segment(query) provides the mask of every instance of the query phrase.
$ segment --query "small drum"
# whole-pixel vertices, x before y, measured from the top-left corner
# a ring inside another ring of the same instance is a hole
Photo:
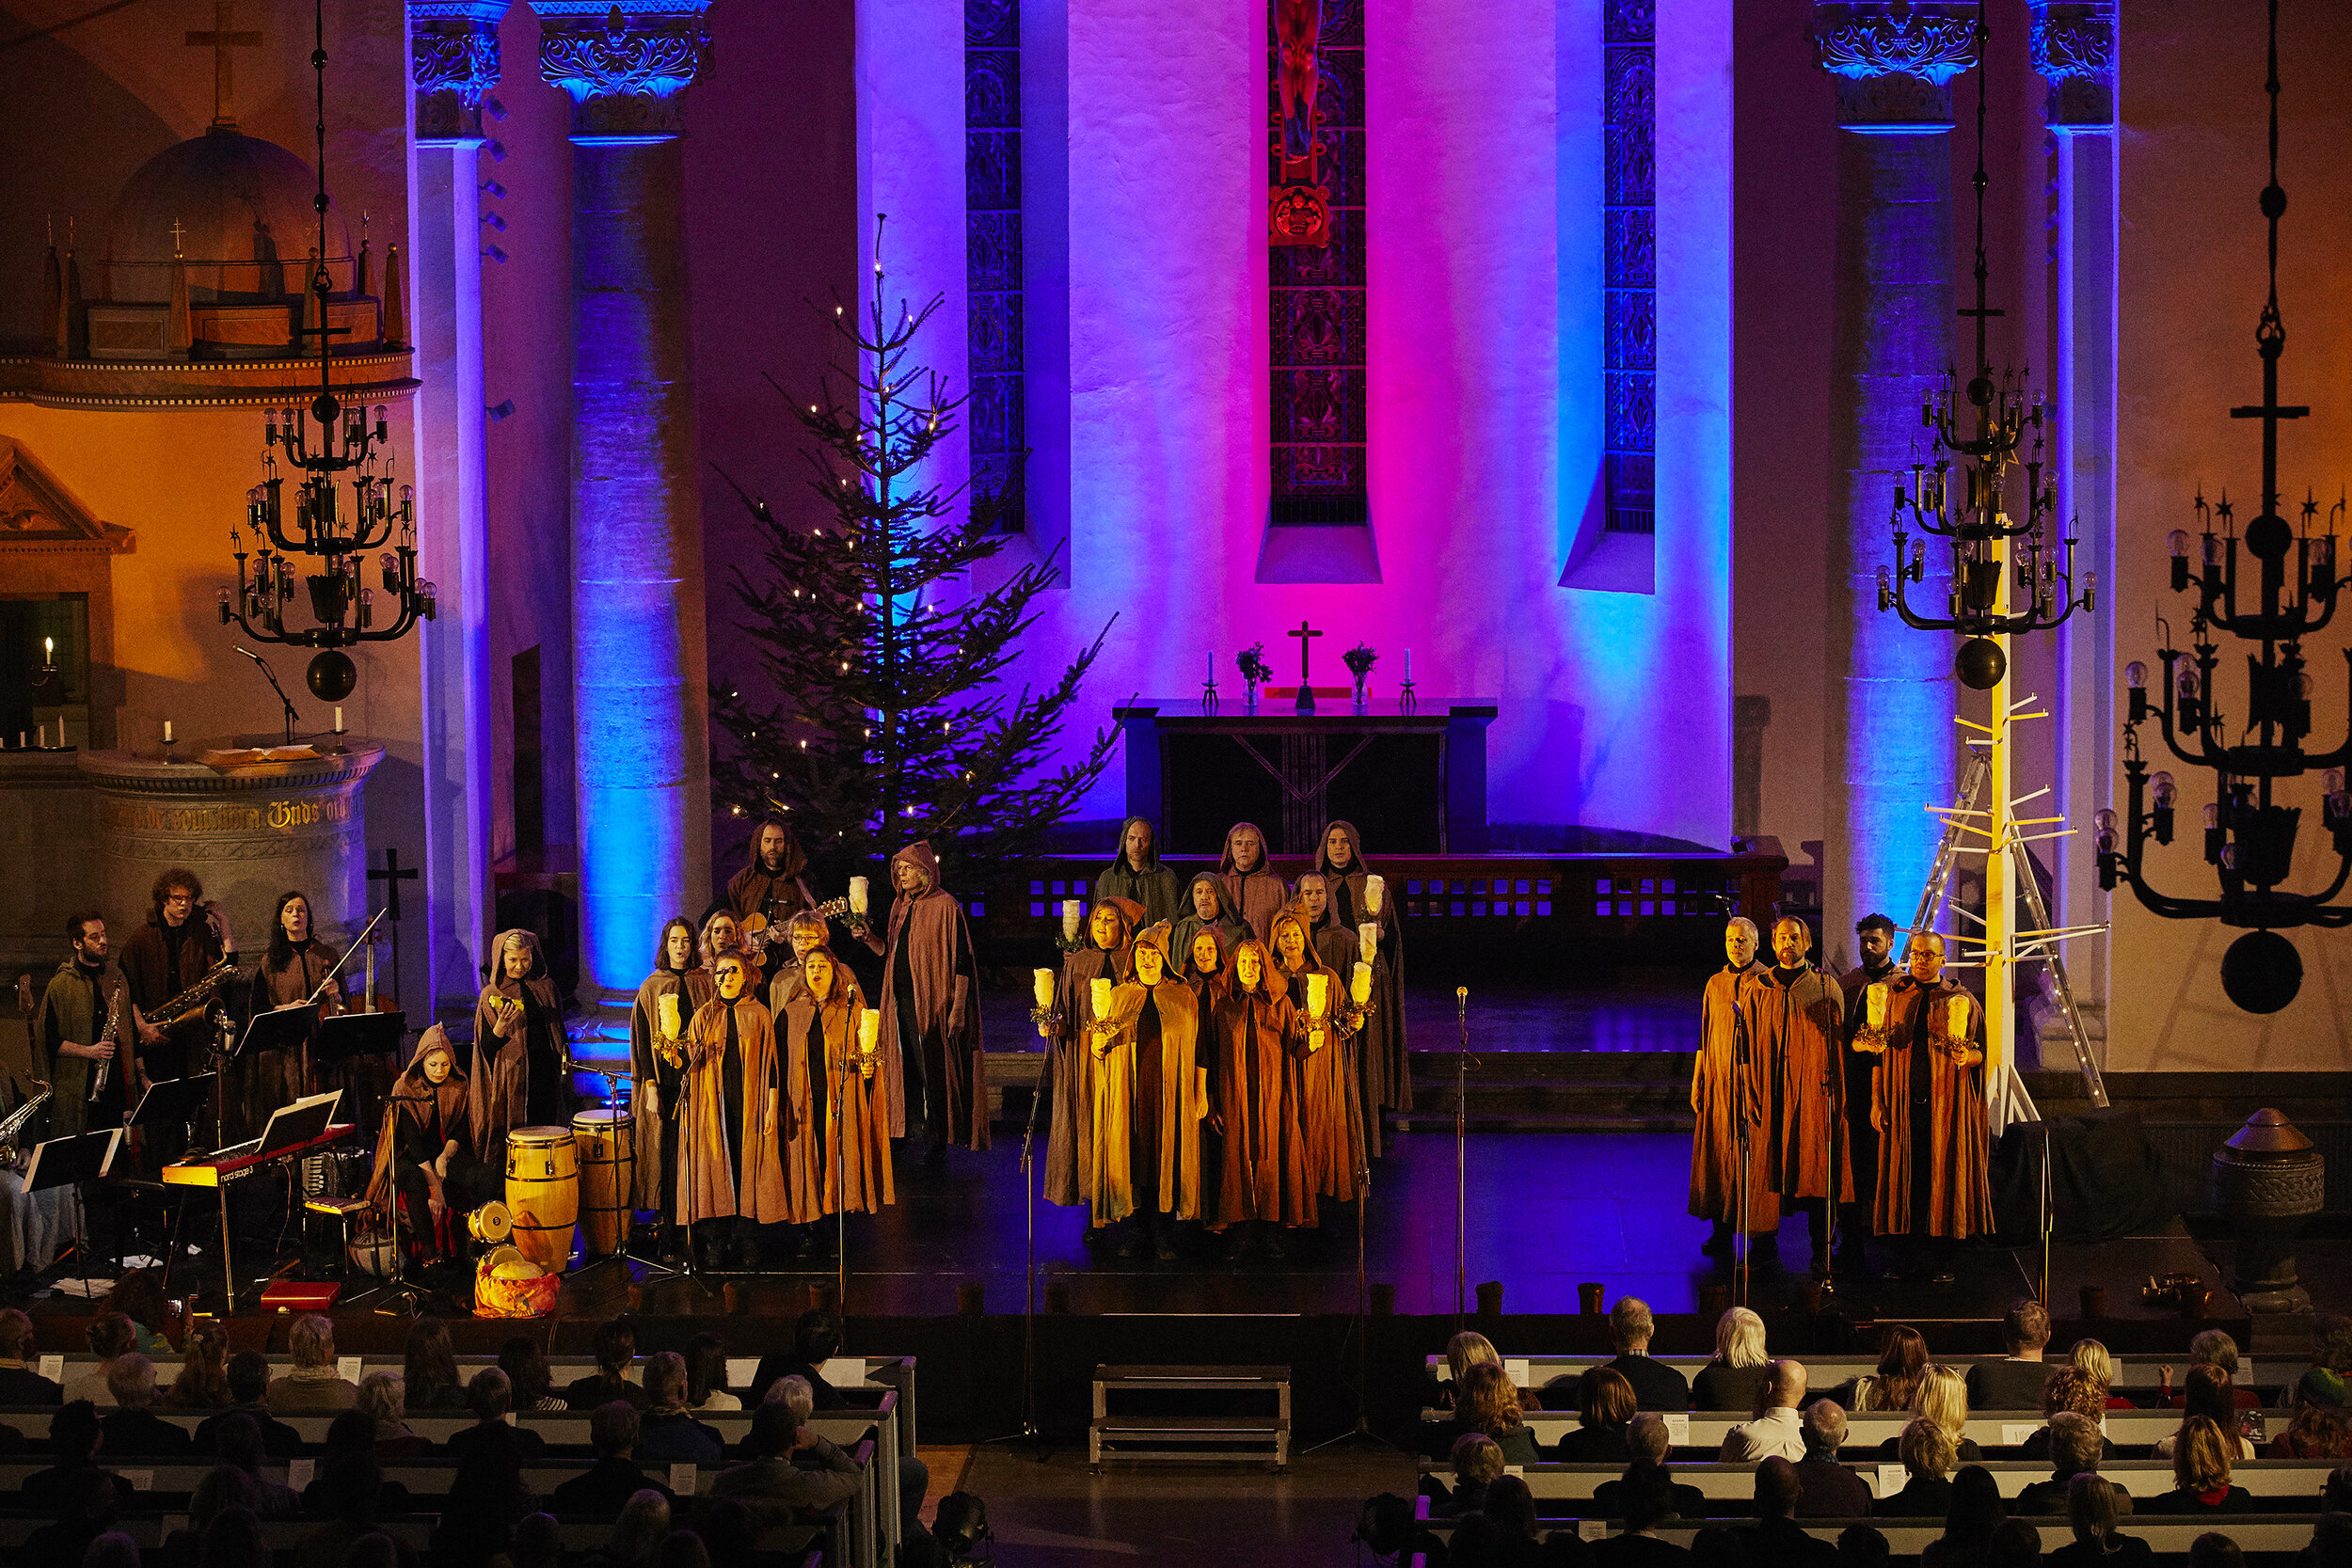
[[[513,1227],[510,1212],[503,1202],[495,1199],[466,1215],[466,1227],[469,1235],[478,1242],[493,1246],[505,1243]]]
[[[585,1252],[594,1258],[624,1253],[630,1236],[634,1205],[634,1149],[633,1118],[628,1111],[602,1109],[576,1114],[572,1129],[579,1152],[580,1224]]]
[[[513,1244],[525,1257],[553,1275],[566,1269],[573,1245],[579,1207],[577,1148],[571,1130],[559,1127],[515,1128],[508,1134],[504,1199],[511,1213]]]
[[[561,1284],[561,1274],[542,1270],[512,1246],[501,1246],[485,1255],[477,1263],[474,1315],[479,1318],[531,1318],[543,1316],[552,1308]]]

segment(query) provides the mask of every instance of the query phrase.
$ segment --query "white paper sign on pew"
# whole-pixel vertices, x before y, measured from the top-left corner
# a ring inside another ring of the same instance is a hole
[[[1671,1446],[1688,1447],[1692,1440],[1690,1415],[1686,1413],[1664,1413],[1663,1418]]]
[[[1531,1376],[1530,1360],[1525,1358],[1505,1358],[1504,1365],[1506,1374],[1515,1386],[1525,1388]]]
[[[1877,1465],[1877,1496],[1881,1500],[1892,1497],[1907,1484],[1907,1471],[1901,1464],[1883,1464]]]
[[[675,1462],[670,1465],[669,1484],[673,1493],[679,1497],[693,1497],[697,1490],[697,1465],[692,1462]]]
[[[345,1355],[338,1358],[337,1367],[338,1375],[343,1380],[356,1384],[359,1382],[363,1374],[363,1357],[359,1355]]]
[[[53,1382],[63,1383],[65,1357],[63,1354],[47,1354],[39,1357],[38,1374]]]
[[[287,1470],[287,1485],[298,1493],[308,1487],[315,1478],[316,1460],[311,1458],[295,1458],[288,1460]]]
[[[740,1393],[747,1390],[755,1377],[758,1364],[756,1358],[742,1357],[726,1359],[726,1373],[730,1386],[734,1391]]]
[[[2001,1423],[2001,1442],[2004,1446],[2014,1447],[2022,1445],[2041,1428],[2038,1423]]]
[[[1609,1521],[1601,1519],[1584,1518],[1578,1521],[1578,1535],[1580,1540],[1589,1542],[1605,1540],[1608,1536]]]

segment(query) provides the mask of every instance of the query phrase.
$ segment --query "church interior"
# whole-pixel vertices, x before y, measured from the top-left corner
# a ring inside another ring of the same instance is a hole
[[[696,946],[731,901],[788,1101],[807,1044],[818,1128],[870,1104],[866,1210],[821,1191],[716,1269],[675,1274],[627,1239],[506,1316],[593,1374],[598,1323],[637,1321],[637,1353],[713,1330],[749,1356],[828,1309],[929,1463],[903,1525],[878,1491],[856,1528],[792,1548],[858,1568],[907,1557],[946,1497],[987,1496],[1005,1559],[1073,1563],[1098,1550],[1173,1558],[1187,1508],[1246,1538],[1251,1560],[1340,1560],[1362,1497],[1414,1493],[1398,1453],[1307,1454],[1333,1432],[1385,1439],[1454,1386],[1421,1366],[1467,1325],[1557,1415],[1625,1323],[1597,1303],[1656,1307],[1661,1354],[1706,1361],[1720,1318],[1753,1304],[1820,1391],[1899,1315],[1944,1358],[1998,1360],[2037,1297],[2053,1355],[2094,1331],[2120,1357],[2185,1362],[2197,1317],[2229,1329],[2289,1402],[2352,1283],[2352,10],[2328,0],[0,0],[0,1011],[8,1109],[59,1085],[43,997],[102,917],[127,974],[176,875],[247,969],[284,947],[293,892],[333,953],[336,1007],[399,1019],[338,1071],[349,1169],[308,1156],[186,1206],[162,1243],[126,1218],[0,1244],[43,1349],[84,1354],[90,1291],[132,1253],[170,1259],[174,1337],[217,1316],[238,1348],[294,1354],[253,1272],[298,1208],[392,1222],[364,1158],[394,1127],[429,1029],[466,1075],[477,1136],[503,1032],[501,986],[538,1031],[542,978],[568,1119],[662,1116],[645,1034],[741,1010]],[[1184,947],[1200,876],[1236,934],[1200,981],[1202,1072],[1213,1011],[1280,962],[1277,909],[1330,968],[1354,1163],[1332,1155],[1316,1228],[1223,1249],[1214,1151],[1196,1216],[1142,1155],[1057,1197],[1057,1154],[1084,1147],[1113,980],[1194,974]],[[1817,1185],[1766,1190],[1786,1239],[1700,1197],[1719,1042],[1725,1085],[1753,1082],[1747,974],[1819,970],[1831,1027],[1832,1169],[1888,1163],[1867,1043],[1931,933],[1941,956],[1921,994],[1974,1005],[1974,1238],[1956,1266],[1876,1241],[1911,1225]],[[1243,1496],[1211,1455],[1131,1481],[1084,1454],[1088,1381],[1127,1364],[1293,1362],[1297,1461]],[[851,1064],[824,1087],[828,992],[787,1041],[790,943],[807,909],[850,990]],[[272,1133],[226,1101],[139,1147],[169,1163]],[[411,1313],[320,1307],[363,1353],[399,1372]],[[234,1073],[234,1042],[270,1013],[223,989],[193,1004]],[[1167,906],[1105,892],[1145,818]],[[1182,1239],[1097,1224],[1112,1194],[1186,1217]],[[694,1180],[636,1181],[637,1232],[663,1231]],[[515,1325],[456,1305],[461,1365],[493,1357]],[[1117,903],[1118,954],[1085,990],[1091,920]],[[904,958],[945,883],[938,976]],[[1529,1473],[1547,1530],[1599,1516]],[[1448,1549],[1424,1509],[1404,1557],[1435,1568]],[[649,1025],[648,959],[690,1001]],[[2242,1534],[2248,1551],[2312,1539],[2308,1517]],[[745,1225],[755,1181],[715,1101]]]

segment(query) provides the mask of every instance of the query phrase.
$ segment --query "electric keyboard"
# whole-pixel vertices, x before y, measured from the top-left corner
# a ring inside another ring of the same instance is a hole
[[[311,1139],[262,1152],[260,1138],[217,1150],[212,1154],[176,1162],[164,1167],[161,1180],[167,1184],[217,1187],[284,1161],[297,1158],[349,1137],[356,1130],[354,1123],[330,1125]]]

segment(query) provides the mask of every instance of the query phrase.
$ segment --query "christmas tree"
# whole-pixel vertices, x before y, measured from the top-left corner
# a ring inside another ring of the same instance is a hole
[[[1053,561],[1026,565],[992,589],[975,586],[972,573],[1004,548],[997,499],[967,499],[964,486],[930,483],[922,467],[950,433],[964,399],[912,360],[914,342],[944,299],[886,310],[879,220],[871,297],[859,311],[832,308],[844,355],[815,403],[791,404],[830,521],[815,527],[777,520],[764,501],[736,486],[761,531],[764,571],[732,573],[742,629],[778,701],[762,706],[732,681],[713,684],[713,717],[726,741],[714,749],[714,795],[729,816],[750,821],[773,811],[794,826],[812,861],[840,876],[869,869],[910,840],[927,837],[956,878],[974,886],[1038,848],[1044,832],[1072,810],[1107,766],[1117,732],[1100,727],[1087,751],[1055,768],[1063,726],[1109,626],[1048,688],[1009,689],[1005,674],[1036,614],[1034,600],[1058,578]]]

